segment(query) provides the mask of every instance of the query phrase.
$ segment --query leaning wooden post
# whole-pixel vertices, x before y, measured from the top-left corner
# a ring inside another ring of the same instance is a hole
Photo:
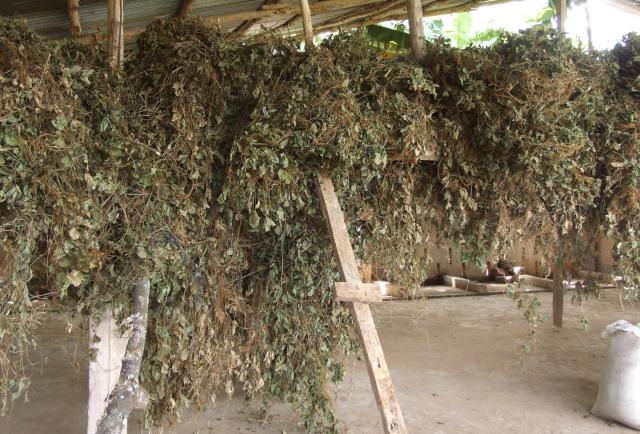
[[[108,51],[109,65],[113,68],[118,68],[122,65],[124,56],[124,35],[123,26],[124,0],[107,0],[107,22],[108,40],[107,45]]]
[[[344,218],[331,178],[320,174],[317,179],[317,188],[321,201],[322,210],[328,226],[335,255],[338,260],[339,269],[344,282],[336,282],[335,290],[336,300],[346,302],[349,306],[365,355],[369,376],[374,392],[377,405],[381,415],[385,434],[403,434],[408,432],[405,423],[383,353],[370,308],[368,303],[381,301],[381,294],[376,284],[362,283]]]
[[[309,5],[308,0],[299,0],[303,21],[303,26],[305,38],[305,46],[307,50],[313,47],[313,32],[312,19]]]
[[[81,32],[81,25],[79,11],[79,0],[67,0],[67,8],[69,20],[69,29],[72,36],[78,36]]]
[[[567,9],[567,5],[566,0],[555,0],[556,10],[556,17],[558,24],[558,29],[561,34],[566,33]]]
[[[406,0],[409,25],[411,48],[413,57],[418,61],[423,61],[426,55],[424,40],[423,19],[423,12],[422,5],[420,0]]]

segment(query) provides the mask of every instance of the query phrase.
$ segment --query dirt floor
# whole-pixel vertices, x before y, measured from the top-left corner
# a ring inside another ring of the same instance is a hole
[[[580,310],[569,305],[570,293],[565,297],[565,328],[555,332],[549,320],[541,328],[536,352],[522,357],[518,347],[526,341],[528,329],[514,303],[503,295],[443,298],[420,301],[389,301],[375,307],[375,318],[408,428],[411,433],[607,433],[635,432],[618,425],[590,416],[589,410],[595,399],[601,371],[606,360],[607,342],[600,336],[604,326],[618,319],[626,319],[635,323],[640,321],[640,306],[626,305],[622,311],[616,293],[612,292],[602,301],[588,303],[582,307],[588,314],[592,330],[585,332],[582,328]],[[0,419],[0,434],[70,434],[86,432],[87,376],[79,355],[84,345],[65,333],[64,323],[57,322],[41,328],[42,343],[38,349],[43,365],[35,371],[28,403],[17,402],[10,417]],[[246,406],[241,397],[230,400],[221,398],[216,408],[204,413],[185,413],[183,422],[172,429],[177,433],[298,433],[294,415],[283,405],[274,406],[265,419]],[[346,379],[336,390],[338,414],[346,432],[361,434],[382,432],[364,362],[354,360],[349,362]],[[550,313],[551,293],[538,293],[543,310]],[[135,423],[131,423],[129,432],[137,432]]]

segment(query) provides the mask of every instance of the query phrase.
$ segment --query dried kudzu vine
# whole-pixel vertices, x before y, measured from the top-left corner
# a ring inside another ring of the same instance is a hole
[[[94,314],[109,305],[129,310],[132,282],[144,272],[152,281],[148,336],[141,378],[150,395],[149,423],[176,419],[184,405],[206,406],[218,392],[241,388],[251,397],[276,397],[292,404],[309,432],[338,429],[329,392],[330,382],[342,378],[342,359],[357,348],[347,312],[332,300],[331,285],[338,276],[312,181],[323,170],[334,180],[359,257],[380,263],[409,294],[426,278],[425,241],[431,233],[456,243],[469,259],[480,260],[501,250],[517,237],[532,237],[551,259],[587,251],[597,233],[605,231],[618,240],[618,265],[632,294],[640,281],[638,159],[640,148],[637,87],[638,36],[630,35],[612,53],[586,54],[545,29],[503,35],[493,47],[458,50],[441,41],[430,42],[424,66],[404,58],[383,59],[362,34],[337,34],[309,53],[301,52],[295,42],[268,37],[248,45],[194,20],[155,22],[141,35],[122,72],[113,75],[104,65],[104,53],[71,42],[53,43],[33,35],[22,22],[0,18],[0,372],[0,397],[5,406],[27,386],[22,357],[32,343],[33,298],[45,287],[51,300],[82,314]],[[436,149],[437,164],[388,160],[389,155],[414,155]]]

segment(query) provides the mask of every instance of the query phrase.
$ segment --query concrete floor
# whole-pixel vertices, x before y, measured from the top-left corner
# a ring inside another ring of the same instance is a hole
[[[570,293],[565,300],[565,328],[555,332],[548,320],[540,330],[537,351],[523,357],[517,348],[526,340],[527,328],[513,302],[502,295],[444,298],[421,301],[390,301],[376,306],[374,312],[382,343],[410,433],[630,433],[635,431],[590,416],[589,410],[595,399],[601,371],[606,360],[607,343],[600,335],[606,324],[618,319],[626,319],[635,323],[640,320],[640,306],[626,306],[622,311],[616,293],[610,293],[604,301],[590,302],[581,308],[589,314],[591,332],[582,331],[580,310],[569,305]],[[87,377],[80,354],[83,347],[76,337],[67,335],[62,322],[48,324],[40,330],[42,341],[33,371],[34,377],[28,403],[17,402],[10,417],[0,419],[0,434],[70,434],[86,432],[86,392]],[[185,414],[183,422],[168,430],[177,433],[301,433],[292,413],[285,405],[274,405],[265,420],[239,396],[231,400],[221,399],[215,408],[205,413]],[[361,434],[382,432],[364,362],[351,360],[345,381],[336,389],[337,410],[345,432]],[[538,293],[545,311],[550,313],[551,293]]]

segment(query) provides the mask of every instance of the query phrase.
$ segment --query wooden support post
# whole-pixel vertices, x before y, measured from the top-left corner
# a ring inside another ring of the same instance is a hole
[[[369,305],[358,301],[348,302],[365,355],[369,376],[374,392],[377,405],[381,415],[385,433],[408,433],[386,363]],[[362,285],[361,279],[343,215],[331,178],[321,175],[317,178],[317,188],[321,200],[322,210],[328,225],[334,251],[337,258],[341,275],[347,284]]]
[[[552,309],[553,325],[558,328],[562,328],[563,318],[563,294],[564,290],[563,275],[563,266],[559,259],[553,269],[553,288]]]
[[[423,61],[426,55],[424,42],[423,19],[423,12],[422,5],[420,0],[406,0],[407,10],[409,25],[411,48],[413,57],[418,61]]]
[[[81,25],[79,11],[79,0],[67,0],[67,6],[69,21],[69,29],[72,36],[78,36],[81,32]]]
[[[190,13],[192,8],[195,3],[195,0],[182,0],[181,5],[180,3],[180,8],[177,14],[177,17],[182,18],[187,17]]]
[[[108,48],[109,64],[114,69],[120,68],[123,62],[124,54],[124,33],[123,26],[124,0],[107,0],[107,19],[108,39],[107,46]]]
[[[567,8],[566,0],[555,0],[556,10],[556,17],[558,25],[558,31],[563,34],[566,33]]]
[[[303,20],[303,27],[304,31],[306,48],[307,50],[313,47],[313,30],[311,13],[309,5],[308,0],[299,0],[300,4],[301,12]]]
[[[591,19],[588,0],[584,1],[585,14],[586,28],[588,47],[589,52],[593,52],[594,51],[593,40],[592,30]]]

